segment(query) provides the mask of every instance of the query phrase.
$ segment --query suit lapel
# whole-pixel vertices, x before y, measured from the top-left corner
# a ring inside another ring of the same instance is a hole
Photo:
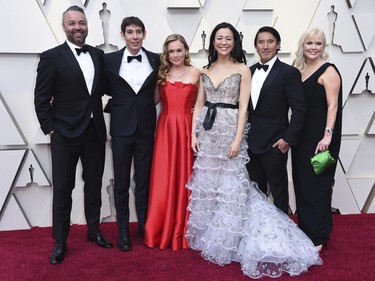
[[[156,61],[156,57],[150,52],[146,50],[146,49],[142,47],[142,50],[145,52],[152,69],[154,69],[153,70],[145,80],[139,92],[140,93],[142,93],[142,89],[146,86],[151,82],[154,82],[154,76],[155,78],[154,72],[157,71],[158,65]]]
[[[151,80],[152,82],[154,77],[154,72],[155,72],[158,66],[155,60],[155,56],[153,56],[151,52],[147,51],[146,49],[142,47],[142,49],[145,53],[147,57],[151,67],[153,70],[148,76],[143,83],[141,87],[138,92],[138,96],[139,95],[143,93],[143,88],[147,86]],[[135,94],[134,90],[132,89],[128,83],[124,80],[128,86],[132,91]],[[122,57],[123,56],[121,56],[120,61]],[[124,49],[125,51],[125,48]]]
[[[274,65],[273,65],[269,74],[265,80],[261,89],[257,104],[257,106],[259,105],[263,98],[265,94],[268,90],[277,76],[279,72],[281,69],[281,62],[277,58],[275,62]]]
[[[155,68],[149,75],[143,83],[138,93],[139,94],[143,92],[142,90],[151,82],[149,81],[154,81],[154,75],[153,73],[155,72]]]
[[[122,78],[119,73],[124,52],[126,47],[124,47],[124,48],[117,52],[113,53],[113,59],[111,60],[112,66],[112,70],[110,74],[114,76],[114,78],[120,80],[128,90],[135,94],[136,94],[133,89],[128,83],[125,79]],[[151,66],[153,70],[146,79],[143,83],[137,95],[142,94],[142,89],[148,84],[150,80],[152,81],[154,76],[154,72],[155,72],[158,66],[154,56],[152,54],[142,47],[142,50],[145,52]]]
[[[99,59],[97,54],[94,49],[93,47],[92,49],[90,45],[89,49],[89,53],[92,59],[94,66],[94,78],[91,92],[92,96],[95,92],[95,90],[99,80],[99,72],[98,72],[100,68],[99,63]]]
[[[248,109],[250,113],[254,111],[254,108],[252,100],[252,95],[250,95],[249,104]],[[253,77],[253,75],[255,71],[255,65],[252,65],[250,68],[251,74]]]
[[[148,51],[146,49],[142,47],[142,50],[145,52],[149,62],[153,70],[154,70],[154,72],[157,67],[156,60],[155,62],[155,57]]]
[[[116,79],[120,81],[120,83],[124,84],[128,91],[130,91],[135,94],[134,90],[132,88],[125,79],[123,79],[120,75],[120,69],[124,52],[126,47],[125,47],[120,50],[111,54],[113,57],[111,60],[111,70],[109,74],[111,75]]]
[[[67,63],[72,70],[75,74],[79,81],[86,90],[87,88],[87,86],[81,69],[78,62],[75,57],[71,50],[66,42],[62,45],[61,46],[61,52],[64,58],[66,59]]]
[[[113,66],[113,70],[114,74],[117,74],[120,78],[120,69],[124,52],[125,51],[125,47],[119,51],[114,53],[114,59],[112,60]]]

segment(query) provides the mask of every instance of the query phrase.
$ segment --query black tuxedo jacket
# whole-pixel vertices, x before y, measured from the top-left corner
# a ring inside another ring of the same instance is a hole
[[[66,137],[71,138],[77,137],[83,133],[89,123],[92,112],[95,127],[101,140],[105,143],[106,137],[106,129],[103,115],[102,98],[105,88],[103,66],[103,51],[93,47],[89,46],[89,52],[94,64],[95,69],[95,73],[91,95],[88,90],[81,70],[79,64],[67,43],[65,43],[42,53],[40,57],[40,61],[38,65],[34,101],[36,113],[43,132],[47,134],[54,130],[56,130]]]
[[[110,112],[111,113],[110,126],[110,132],[112,136],[130,136],[138,129],[142,135],[154,134],[156,123],[156,110],[154,96],[157,72],[160,65],[160,55],[146,50],[142,48],[146,55],[153,70],[144,82],[138,93],[135,93],[129,84],[119,74],[122,59],[125,48],[118,51],[104,55],[105,74],[107,79],[108,87],[108,94],[112,96]]]
[[[302,130],[306,116],[306,107],[300,73],[296,68],[284,63],[277,59],[274,64],[262,86],[256,108],[254,109],[251,99],[249,106],[249,121],[251,125],[249,133],[249,148],[252,153],[257,154],[261,154],[271,149],[273,144],[281,138],[291,145],[296,144],[298,140]],[[255,65],[250,67],[252,75],[255,71]],[[289,108],[293,109],[289,122]]]

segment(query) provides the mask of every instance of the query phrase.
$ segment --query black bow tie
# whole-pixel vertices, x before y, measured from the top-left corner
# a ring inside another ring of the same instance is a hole
[[[266,65],[258,63],[257,62],[256,67],[258,70],[262,69],[266,72],[268,69],[269,65]]]
[[[84,53],[88,52],[89,50],[87,46],[88,45],[85,45],[81,48],[75,48],[76,51],[78,56],[83,52]]]
[[[136,55],[138,56],[128,56],[127,59],[128,64],[129,63],[134,59],[138,60],[140,63],[142,60],[142,56],[140,55]]]

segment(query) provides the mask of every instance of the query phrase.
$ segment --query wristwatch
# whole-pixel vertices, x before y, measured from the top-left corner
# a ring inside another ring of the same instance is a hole
[[[332,128],[326,128],[325,131],[326,131],[330,134],[332,135],[334,131],[334,129]]]

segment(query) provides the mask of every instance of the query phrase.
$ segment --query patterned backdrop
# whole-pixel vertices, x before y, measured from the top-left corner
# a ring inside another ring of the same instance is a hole
[[[147,35],[143,46],[151,51],[160,52],[165,38],[172,33],[180,33],[187,39],[194,65],[200,68],[205,64],[211,29],[218,23],[224,21],[230,22],[241,32],[249,66],[258,60],[253,44],[254,34],[263,25],[273,25],[282,36],[280,59],[292,64],[300,35],[309,27],[318,27],[324,30],[327,36],[330,61],[336,64],[342,74],[344,94],[343,111],[343,130],[342,145],[333,196],[333,206],[343,214],[375,213],[375,160],[375,83],[375,68],[373,58],[375,54],[375,1],[371,0],[198,0],[108,0],[104,1],[90,0],[85,1],[61,0],[0,0],[0,209],[0,230],[27,229],[36,226],[50,226],[52,222],[51,156],[49,150],[49,140],[40,130],[33,108],[33,93],[35,85],[36,69],[41,52],[64,42],[65,36],[61,27],[61,14],[69,5],[79,5],[84,7],[89,23],[89,35],[86,42],[109,52],[122,48],[124,44],[120,36],[120,25],[123,17],[134,15],[139,17],[145,22]],[[103,221],[115,220],[113,204],[113,180],[110,143],[108,140],[102,195],[103,199],[102,214]],[[73,205],[71,223],[84,224],[81,170],[80,166],[77,170],[76,188],[73,193]],[[293,184],[290,180],[290,209],[295,210]],[[131,207],[131,220],[136,221],[134,206]],[[109,116],[105,114],[107,125]]]

